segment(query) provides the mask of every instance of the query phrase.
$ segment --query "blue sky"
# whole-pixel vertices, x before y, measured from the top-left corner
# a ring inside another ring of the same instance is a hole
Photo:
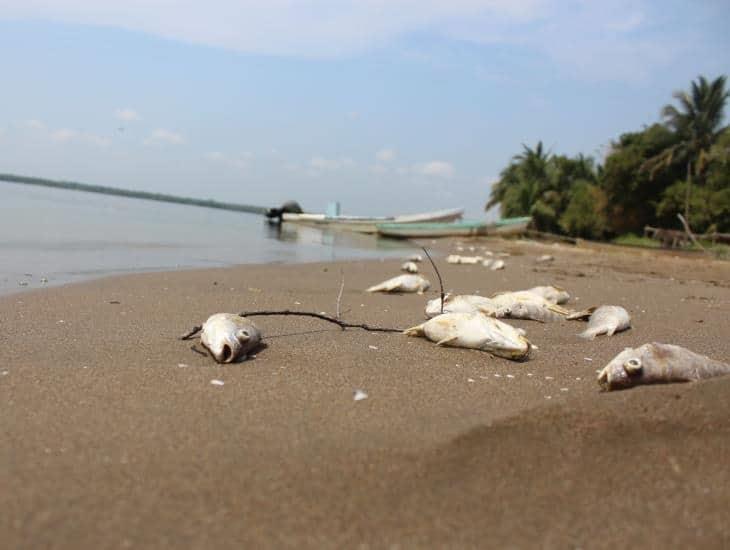
[[[533,145],[540,139],[555,153],[601,155],[612,138],[658,120],[660,107],[698,75],[730,74],[730,4],[724,1],[685,2],[508,0],[421,0],[209,1],[129,0],[124,2],[79,0],[0,0],[0,66],[3,72],[0,107],[0,171],[271,206],[294,197],[310,210],[323,210],[329,200],[339,200],[347,214],[391,214],[465,205],[470,216],[480,216],[492,182],[523,143]]]

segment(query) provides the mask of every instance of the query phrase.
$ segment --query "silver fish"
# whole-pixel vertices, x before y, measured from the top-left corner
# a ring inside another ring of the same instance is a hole
[[[529,289],[528,291],[538,295],[544,298],[554,304],[562,304],[567,302],[571,295],[564,289],[560,287],[552,285],[547,286],[537,286]]]
[[[517,291],[513,292],[503,292],[495,294],[490,297],[499,309],[504,312],[504,316],[519,319],[526,319],[535,320],[540,322],[557,321],[564,320],[571,311],[552,303],[541,296],[530,291]]]
[[[598,383],[606,391],[621,389],[643,384],[687,382],[730,374],[730,364],[714,360],[679,346],[653,342],[634,349],[628,348],[621,352],[603,368],[598,377]]]
[[[366,289],[366,292],[415,292],[421,294],[430,288],[430,282],[422,276],[413,274],[405,274],[390,279]]]
[[[580,337],[593,340],[597,335],[605,334],[611,337],[614,333],[629,329],[631,325],[631,321],[630,316],[626,310],[620,306],[605,305],[597,308],[590,308],[582,312],[575,313],[569,316],[569,319],[577,319],[581,315],[592,311],[586,330],[579,334]]]
[[[453,255],[449,255],[446,259],[447,263],[454,264],[470,264],[475,265],[480,263],[485,259],[481,256],[467,256]]]
[[[401,270],[410,273],[416,273],[419,271],[418,266],[415,262],[411,261],[407,261],[401,265]]]
[[[248,319],[232,313],[218,313],[209,317],[202,326],[201,339],[202,345],[207,348],[218,363],[231,363],[247,357],[248,353],[257,347],[261,340],[261,334],[258,328]]]
[[[531,346],[523,332],[506,323],[477,312],[478,313],[447,313],[437,316],[422,324],[405,330],[404,334],[408,336],[423,336],[441,346],[449,346],[476,349],[489,352],[495,355],[511,359],[519,359],[526,358],[529,354]]]
[[[504,269],[505,265],[504,261],[500,259],[492,261],[490,267],[489,265],[490,270],[494,271]]]
[[[418,262],[422,262],[423,260],[423,256],[420,254],[413,254],[407,258],[407,261]]]
[[[490,299],[486,297],[477,295],[459,295],[447,294],[444,299],[443,312],[441,310],[441,298],[436,298],[428,301],[425,310],[426,317],[431,318],[444,313],[469,313],[480,312],[492,317],[504,317],[508,312],[501,308]]]

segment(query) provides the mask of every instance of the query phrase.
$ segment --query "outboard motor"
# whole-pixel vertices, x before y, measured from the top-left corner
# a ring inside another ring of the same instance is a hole
[[[280,208],[269,208],[265,214],[268,221],[273,224],[280,224],[282,221],[282,215],[285,213],[303,213],[303,210],[298,202],[292,200],[284,202]]]

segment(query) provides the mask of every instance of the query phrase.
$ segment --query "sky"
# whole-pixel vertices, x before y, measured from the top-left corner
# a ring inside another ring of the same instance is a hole
[[[323,211],[329,201],[340,201],[343,213],[366,215],[400,214],[462,206],[470,217],[482,217],[491,184],[523,144],[534,146],[540,139],[553,154],[588,154],[600,161],[612,139],[658,121],[660,108],[698,76],[730,75],[730,2],[724,1],[441,0],[206,0],[0,0],[0,172],[269,206],[294,198],[310,211]]]

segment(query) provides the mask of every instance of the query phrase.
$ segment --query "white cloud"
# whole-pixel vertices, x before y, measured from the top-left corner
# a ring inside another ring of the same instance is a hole
[[[311,0],[305,3],[288,0],[256,0],[244,2],[237,0],[210,0],[204,3],[187,0],[172,4],[169,0],[92,1],[87,0],[13,0],[3,3],[2,17],[7,19],[30,18],[116,27],[149,33],[167,38],[247,52],[281,55],[333,57],[364,51],[411,33],[437,30],[452,22],[477,18],[516,22],[530,21],[543,10],[544,0],[450,0],[391,0],[351,1]]]
[[[58,144],[66,144],[77,143],[99,147],[105,147],[111,145],[111,139],[107,137],[92,133],[80,131],[68,128],[64,128],[54,129],[49,127],[42,121],[35,119],[31,119],[24,122],[21,126],[30,131],[30,135],[36,139],[52,141]]]
[[[379,163],[386,163],[392,161],[396,158],[396,151],[392,149],[380,149],[376,154],[376,161]]]
[[[426,163],[414,166],[412,171],[417,174],[431,177],[446,178],[451,178],[454,174],[455,170],[452,164],[448,162],[434,160]]]
[[[128,108],[122,108],[116,110],[114,116],[119,120],[127,122],[139,121],[141,118],[139,114],[134,109]]]
[[[239,169],[244,169],[249,167],[254,157],[253,153],[249,152],[245,152],[234,156],[227,155],[218,151],[205,153],[204,158],[209,161],[221,165],[233,167]]]
[[[0,19],[38,19],[122,28],[190,43],[202,44],[241,52],[302,57],[343,57],[391,45],[408,36],[429,35],[477,44],[511,44],[582,79],[634,81],[646,79],[647,73],[665,71],[680,54],[690,48],[694,31],[667,20],[667,11],[659,1],[653,4],[645,0],[615,0],[608,2],[577,0],[359,0],[311,0],[305,3],[288,0],[210,0],[206,2],[158,0],[99,1],[87,0],[7,0],[2,3]]]
[[[53,131],[50,134],[51,139],[58,142],[67,142],[72,140],[78,137],[78,132],[65,128]]]
[[[184,137],[179,133],[164,129],[156,129],[142,142],[146,145],[179,145],[184,143],[185,141]]]
[[[210,161],[216,162],[225,160],[225,155],[221,152],[215,151],[213,152],[209,152],[204,155],[205,158]]]
[[[329,159],[321,156],[315,156],[310,159],[309,164],[309,168],[317,172],[330,171],[334,171],[351,166],[355,163],[349,158]]]
[[[46,127],[44,123],[36,119],[29,119],[31,120],[27,120],[24,124],[27,128],[34,130],[45,130]]]

